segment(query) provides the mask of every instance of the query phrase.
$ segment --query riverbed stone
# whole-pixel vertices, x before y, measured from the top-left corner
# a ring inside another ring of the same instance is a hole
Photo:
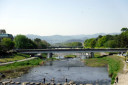
[[[15,82],[16,85],[22,84],[19,82]]]
[[[40,85],[40,83],[35,83],[35,85]]]
[[[9,85],[9,81],[4,81],[6,82],[2,82],[2,85]]]
[[[70,81],[68,84],[74,84],[74,81]]]
[[[61,83],[57,83],[57,85],[63,85]]]
[[[34,82],[30,82],[30,85],[34,85],[35,83]]]
[[[68,83],[64,83],[64,85],[68,85]]]
[[[85,84],[88,85],[94,85],[92,84]]]
[[[85,85],[83,84],[78,84],[81,85]]]
[[[23,82],[22,85],[28,85],[30,83],[28,82]]]

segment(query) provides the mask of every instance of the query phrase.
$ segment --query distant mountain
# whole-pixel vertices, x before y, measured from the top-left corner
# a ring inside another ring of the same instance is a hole
[[[30,34],[26,35],[27,37],[31,39],[40,38],[40,39],[45,40],[51,44],[59,43],[68,42],[84,42],[84,40],[91,38],[95,38],[99,36],[100,35],[107,35],[104,33],[97,33],[99,34],[85,35],[75,35],[65,36],[59,35],[47,36],[43,36]],[[120,34],[118,33],[111,33],[111,35]]]

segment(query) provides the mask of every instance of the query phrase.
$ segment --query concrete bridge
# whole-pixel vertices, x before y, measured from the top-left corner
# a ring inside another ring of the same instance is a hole
[[[72,47],[64,46],[57,46],[55,47],[47,47],[47,49],[81,49],[85,47],[82,46],[76,46]]]
[[[122,48],[112,48],[110,49],[20,49],[16,50],[17,52],[26,54],[30,54],[43,53],[48,53],[48,56],[51,57],[52,55],[52,53],[90,53],[91,57],[94,57],[94,52],[121,52],[121,54],[126,53],[128,49]]]

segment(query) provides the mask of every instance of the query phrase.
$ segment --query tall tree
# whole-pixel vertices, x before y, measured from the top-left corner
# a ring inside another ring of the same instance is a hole
[[[39,43],[41,42],[41,39],[37,38],[33,40],[35,41],[34,42],[38,44]]]
[[[26,36],[24,35],[18,35],[14,38],[15,46],[16,48],[21,49],[26,49],[27,47],[27,40],[28,40]]]
[[[90,38],[92,39],[88,39],[84,41],[84,48],[94,48],[96,45],[96,39],[94,38]]]
[[[14,48],[14,42],[9,38],[3,38],[1,41],[2,50],[7,51],[8,51]]]
[[[18,35],[14,38],[15,46],[16,48],[21,49],[28,49],[37,48],[36,44],[30,39],[29,39],[24,35]]]
[[[128,28],[122,28],[121,31],[124,32],[128,30]]]
[[[40,38],[35,38],[37,39],[34,39],[35,44],[36,43],[38,49],[45,49],[49,46],[51,45],[47,42],[47,41],[39,39]]]
[[[82,43],[80,42],[73,42],[69,43],[66,43],[66,46],[73,47],[81,47],[82,45]]]
[[[106,36],[101,37],[100,39],[98,39],[97,43],[97,47],[103,47],[105,42],[107,41],[107,40]]]
[[[96,44],[96,39],[93,38],[90,43],[90,47],[93,48],[95,48]]]

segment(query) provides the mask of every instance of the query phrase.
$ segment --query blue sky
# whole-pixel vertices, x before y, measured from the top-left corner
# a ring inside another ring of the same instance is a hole
[[[27,34],[46,35],[74,35],[85,34],[106,33],[120,32],[121,27],[128,27],[128,0],[0,0],[0,29],[6,29],[7,32],[15,35],[20,34]]]

